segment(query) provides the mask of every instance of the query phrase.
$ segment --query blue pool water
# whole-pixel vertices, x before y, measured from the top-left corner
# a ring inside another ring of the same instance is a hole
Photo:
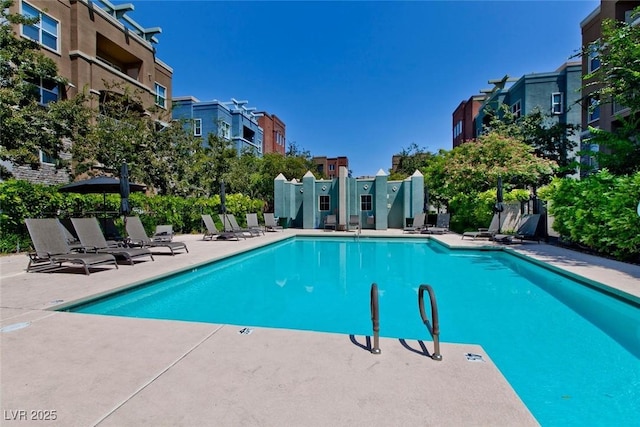
[[[422,282],[433,286],[438,301],[442,342],[480,343],[537,419],[543,426],[590,425],[640,425],[640,307],[610,296],[504,252],[448,251],[438,244],[412,239],[295,238],[154,282],[150,285],[141,287],[70,309],[76,312],[309,330],[371,336],[369,297],[371,282],[377,282],[379,289],[381,337],[431,340],[418,314],[417,289]]]

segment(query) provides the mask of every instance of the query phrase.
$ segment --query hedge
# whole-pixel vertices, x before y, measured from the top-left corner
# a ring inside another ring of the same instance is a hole
[[[118,211],[121,197],[117,194],[107,194],[106,198],[101,194],[90,194],[86,195],[58,192],[57,187],[31,183],[21,180],[9,180],[0,183],[0,252],[6,253],[29,249],[31,244],[28,232],[24,223],[24,218],[33,218],[56,217],[62,218],[95,216],[105,211],[113,213]],[[131,193],[130,202],[134,215],[139,215],[148,233],[152,232],[157,224],[171,224],[176,232],[185,234],[202,232],[201,214],[211,214],[217,223],[217,215],[220,211],[220,199],[218,195],[208,198],[164,196],[149,196],[138,193]],[[255,212],[262,216],[264,202],[241,194],[227,194],[226,199],[227,212],[235,215],[240,223],[244,223],[246,213]],[[117,219],[115,224],[122,228],[122,219]]]
[[[625,261],[640,262],[640,217],[636,209],[640,201],[640,172],[630,176],[615,176],[605,170],[581,180],[568,178],[556,179],[547,187],[539,191],[540,197],[549,201],[548,210],[554,218],[553,228],[567,241],[589,250]]]

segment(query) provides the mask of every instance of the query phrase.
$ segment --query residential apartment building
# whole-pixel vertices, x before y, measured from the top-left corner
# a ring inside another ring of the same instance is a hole
[[[583,149],[597,152],[601,148],[589,142],[589,127],[599,128],[608,131],[613,131],[620,125],[619,118],[629,115],[629,109],[616,103],[600,105],[598,101],[592,94],[596,87],[585,87],[582,96],[582,132],[581,136]],[[633,25],[640,25],[640,16],[632,20],[631,11],[635,8],[640,6],[640,1],[621,1],[601,0],[600,5],[580,23],[582,35],[582,46],[586,48],[600,39],[602,35],[601,26],[604,19],[613,19]],[[600,58],[595,54],[583,55],[582,62],[582,74],[586,75],[600,67]],[[594,167],[593,160],[589,157],[582,159],[584,163]]]
[[[473,140],[477,137],[475,120],[486,97],[486,94],[472,95],[468,100],[462,101],[453,113],[453,126],[452,130],[453,140],[453,148],[454,148],[465,142]]]
[[[337,178],[339,169],[342,166],[349,170],[349,164],[347,156],[343,156],[332,158],[328,158],[325,156],[320,156],[316,157],[313,157],[312,160],[316,166],[318,173],[325,175],[330,179]]]
[[[261,157],[263,153],[263,129],[259,126],[258,117],[253,107],[247,107],[248,101],[240,101],[233,99],[229,102],[221,102],[217,100],[209,101],[200,101],[194,97],[173,97],[172,118],[179,120],[187,120],[187,125],[192,127],[194,136],[201,137],[204,145],[210,134],[216,135],[231,142],[239,155],[248,150]]]
[[[155,114],[159,119],[164,111],[169,113],[172,93],[172,69],[156,57],[154,44],[158,42],[156,37],[161,31],[160,27],[144,28],[128,15],[135,9],[131,3],[117,6],[106,0],[16,0],[10,11],[39,19],[37,24],[16,26],[15,31],[18,36],[33,39],[39,43],[44,54],[55,61],[60,75],[68,79],[69,84],[64,87],[53,82],[38,82],[42,105],[55,100],[69,98],[84,90],[91,94],[91,106],[97,110],[104,100],[118,95],[112,85],[127,85],[142,92],[143,108],[155,105],[160,107],[160,113]],[[35,182],[54,183],[68,182],[69,176],[64,170],[56,171],[50,157],[41,152],[42,166],[39,170],[13,165],[12,170],[15,177]],[[69,157],[69,153],[57,153],[62,157]]]
[[[527,74],[515,80],[506,76],[501,79],[488,81],[494,84],[494,88],[490,90],[483,90],[486,96],[475,119],[475,131],[477,136],[483,132],[483,127],[489,124],[495,114],[502,115],[501,109],[505,105],[516,119],[538,110],[550,119],[552,123],[560,123],[573,125],[577,127],[581,125],[582,114],[580,89],[582,84],[582,66],[580,62],[568,62],[563,64],[556,70],[552,72]],[[568,153],[569,158],[575,158],[578,154],[580,143],[580,134],[568,135],[569,140],[574,142],[576,147],[572,153]]]
[[[263,154],[272,153],[277,153],[285,155],[286,149],[286,125],[279,117],[274,114],[270,114],[266,112],[257,112],[259,125],[263,130]]]

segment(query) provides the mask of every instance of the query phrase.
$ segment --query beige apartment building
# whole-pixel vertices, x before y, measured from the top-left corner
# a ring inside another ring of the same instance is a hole
[[[98,109],[102,101],[118,95],[116,88],[125,85],[142,92],[143,110],[154,105],[158,106],[159,113],[149,113],[159,119],[170,117],[173,70],[155,56],[156,37],[162,30],[158,27],[143,27],[131,18],[134,8],[131,4],[115,5],[106,0],[15,0],[12,12],[39,18],[39,22],[33,25],[20,25],[14,30],[18,36],[33,39],[40,44],[42,52],[56,62],[60,75],[68,79],[69,84],[63,87],[49,82],[40,82],[41,103],[72,97],[82,90],[91,95],[91,107]],[[34,170],[18,166],[13,167],[14,176],[36,182],[53,183],[68,182],[68,175],[63,171],[56,171],[45,155],[41,154],[42,169]]]

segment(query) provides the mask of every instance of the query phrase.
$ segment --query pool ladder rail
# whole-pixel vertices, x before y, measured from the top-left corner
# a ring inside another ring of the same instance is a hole
[[[440,361],[442,360],[442,356],[440,352],[439,333],[439,319],[435,294],[432,287],[426,283],[419,286],[418,297],[418,301],[421,318],[432,337],[434,342],[434,351],[431,357],[433,360]],[[425,311],[424,306],[424,293],[426,290],[428,294],[430,301],[432,320],[430,323]]]
[[[434,291],[431,285],[423,284],[419,286],[418,297],[418,302],[420,313],[422,320],[433,339],[434,343],[434,352],[430,357],[434,360],[439,361],[443,360],[440,352],[439,333],[439,320],[436,300]],[[372,283],[370,294],[370,302],[371,316],[373,328],[373,345],[370,351],[373,354],[381,354],[381,350],[379,346],[379,332],[380,328],[379,321],[379,298],[378,287],[376,283]],[[424,308],[424,294],[425,290],[429,295],[432,318],[432,321],[430,322]]]
[[[370,299],[371,317],[373,325],[373,346],[371,349],[371,354],[381,354],[381,351],[379,347],[379,311],[378,292],[378,288],[376,283],[371,284]]]

